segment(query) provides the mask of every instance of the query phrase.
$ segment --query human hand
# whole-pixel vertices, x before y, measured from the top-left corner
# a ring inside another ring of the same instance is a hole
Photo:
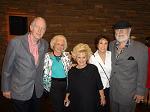
[[[105,96],[103,96],[99,99],[101,100],[100,103],[103,107],[106,103]]]
[[[136,103],[144,102],[144,96],[140,95],[136,95],[135,94],[134,99]]]
[[[3,92],[3,96],[8,99],[11,99],[11,92],[9,91],[5,92]]]
[[[68,107],[70,103],[70,100],[67,98],[65,98],[64,103],[65,107]]]
[[[71,67],[73,67],[77,66],[77,64],[72,64]]]

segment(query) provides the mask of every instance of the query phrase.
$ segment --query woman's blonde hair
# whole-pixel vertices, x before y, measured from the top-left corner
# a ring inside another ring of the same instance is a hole
[[[64,41],[64,52],[67,48],[67,40],[65,36],[61,35],[57,35],[53,37],[50,42],[50,46],[53,51],[54,45],[58,39],[63,39]]]
[[[92,55],[92,51],[90,47],[89,48],[88,44],[80,43],[78,44],[74,47],[72,53],[71,51],[73,59],[76,61],[76,58],[78,53],[82,53],[82,52],[86,53],[88,61],[91,55]]]

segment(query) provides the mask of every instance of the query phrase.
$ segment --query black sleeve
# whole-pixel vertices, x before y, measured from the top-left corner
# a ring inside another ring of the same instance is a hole
[[[71,82],[70,84],[71,80],[72,69],[71,68],[68,72],[68,81],[67,85],[68,83],[66,92],[69,93],[70,93],[70,86]]]
[[[98,71],[98,68],[95,66],[93,66],[94,70],[95,77],[98,89],[99,90],[103,89],[103,86],[100,75]]]

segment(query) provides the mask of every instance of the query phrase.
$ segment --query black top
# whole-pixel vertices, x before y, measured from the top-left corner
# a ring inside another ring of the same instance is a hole
[[[98,70],[96,66],[91,64],[88,64],[87,66],[81,69],[77,69],[76,67],[71,68],[70,72],[69,70],[68,81],[68,91],[70,94],[70,102],[71,112],[97,112],[99,107],[100,102],[99,95],[99,90],[103,89],[103,87],[100,76]]]

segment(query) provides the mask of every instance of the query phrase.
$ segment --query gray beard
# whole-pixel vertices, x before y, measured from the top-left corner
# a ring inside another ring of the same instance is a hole
[[[119,42],[124,42],[128,40],[129,38],[129,36],[125,36],[121,37],[116,36],[116,40]]]

